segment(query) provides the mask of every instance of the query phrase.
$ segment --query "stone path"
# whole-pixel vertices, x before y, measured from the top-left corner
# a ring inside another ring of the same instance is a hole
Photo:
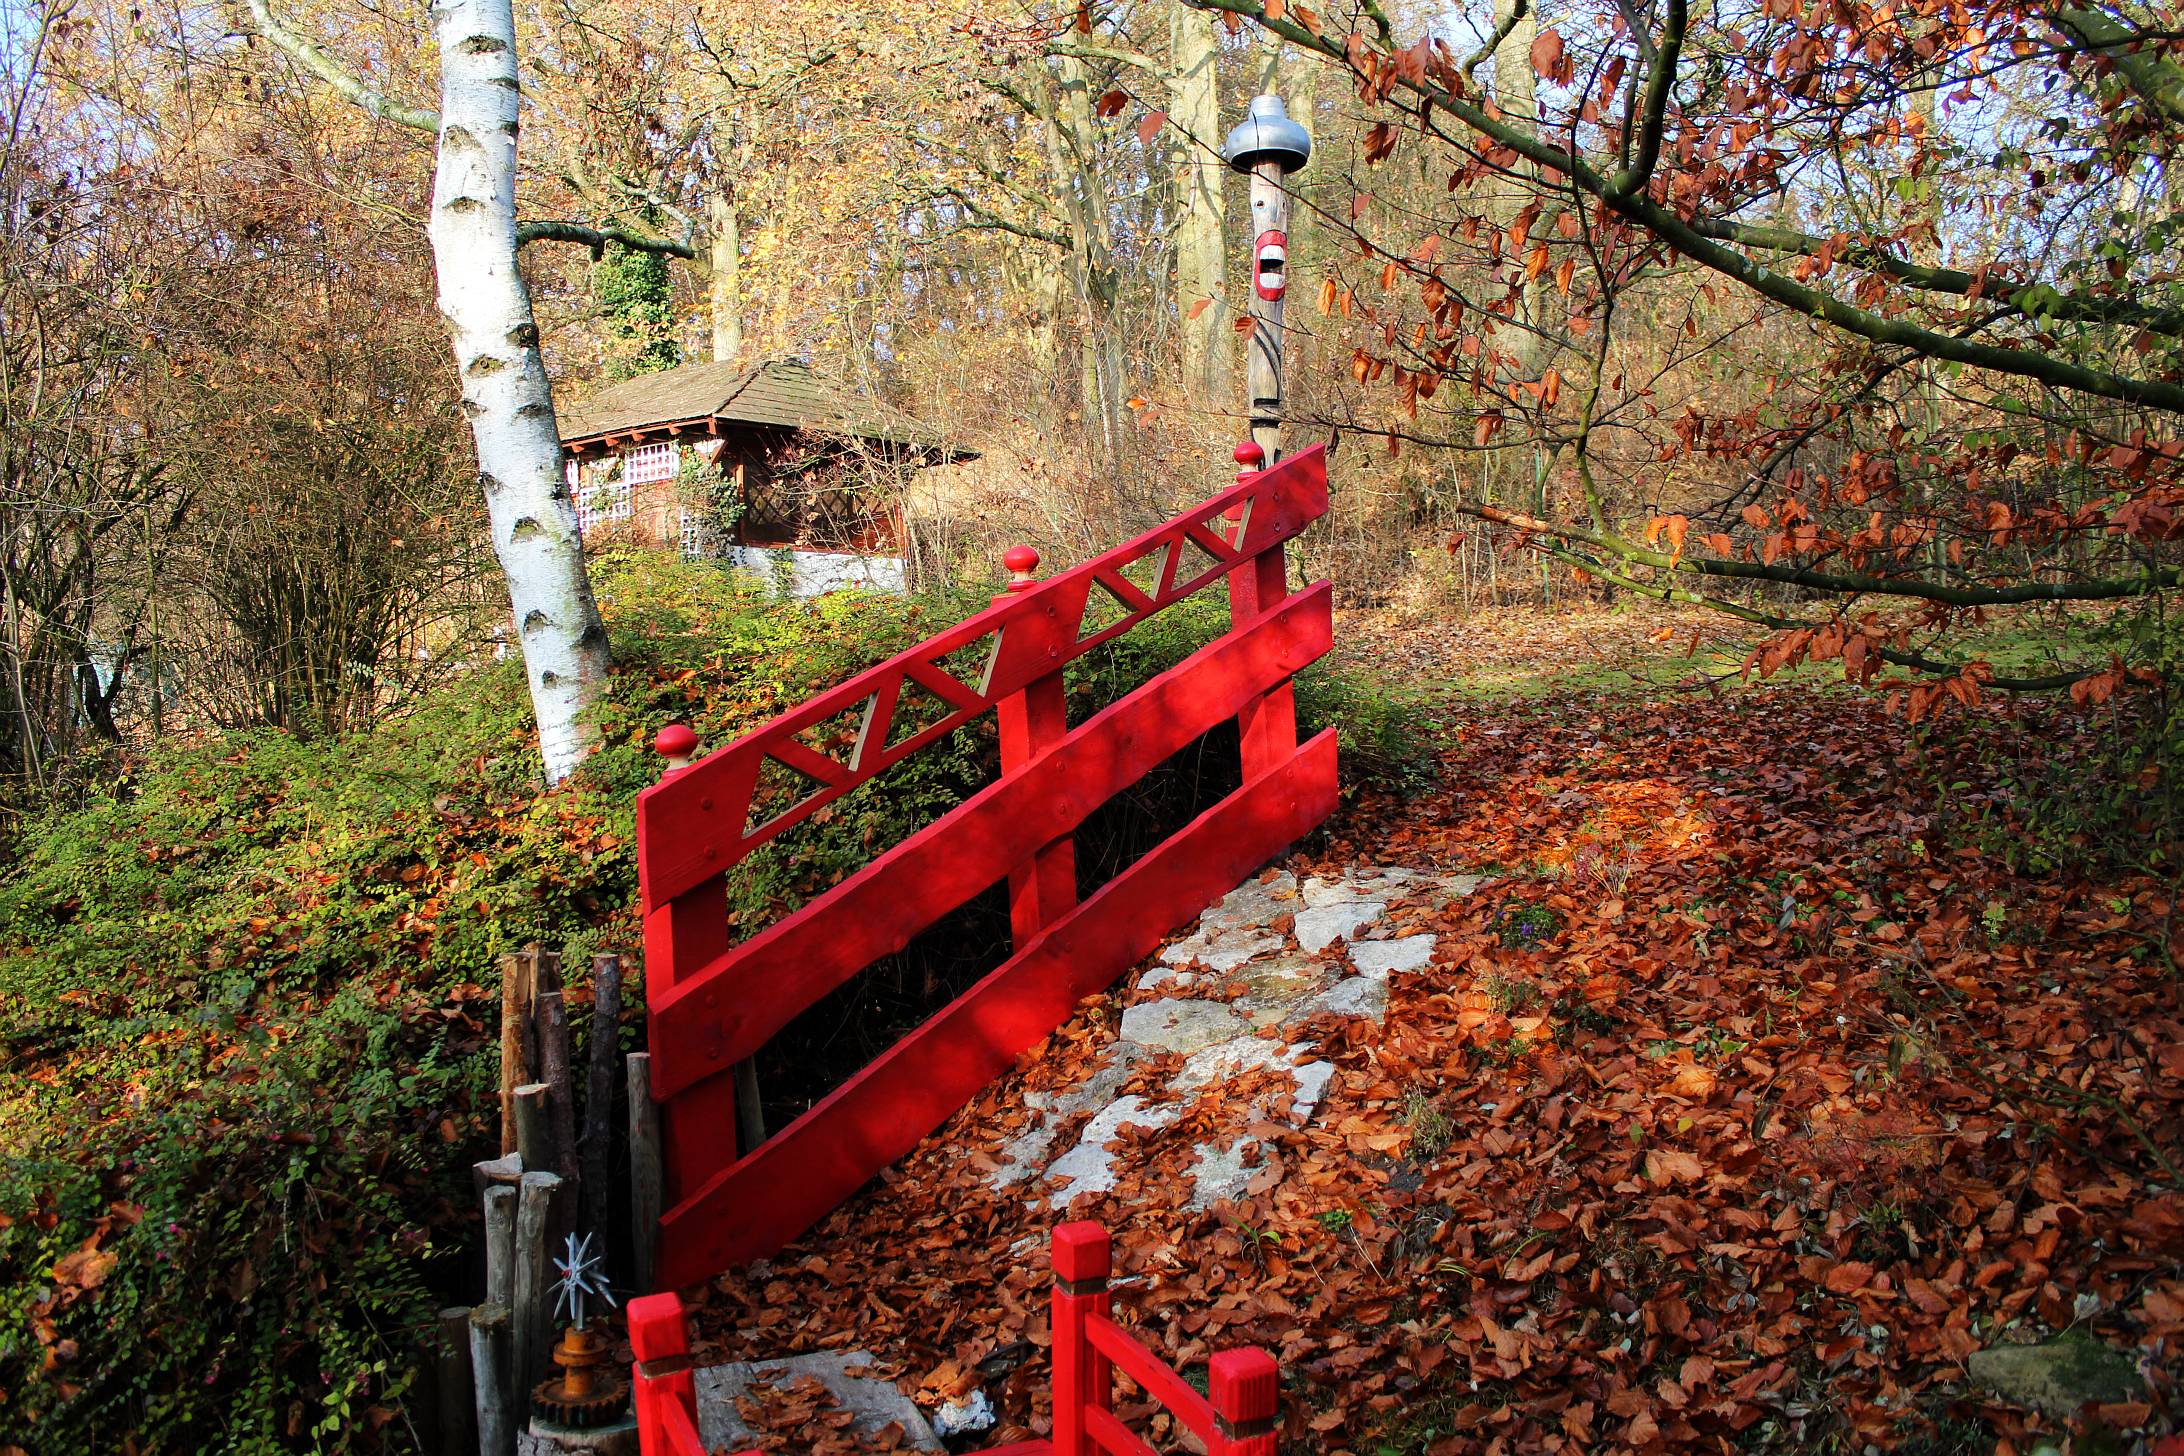
[[[1104,1059],[1070,1089],[1026,1095],[1035,1121],[1007,1147],[991,1184],[1061,1208],[1078,1195],[1117,1187],[1116,1153],[1108,1147],[1124,1126],[1154,1129],[1176,1122],[1201,1097],[1244,1073],[1266,1069],[1288,1073],[1292,1116],[1300,1125],[1314,1113],[1335,1069],[1295,1030],[1319,1015],[1385,1020],[1389,977],[1424,971],[1437,947],[1432,933],[1400,934],[1401,912],[1472,892],[1481,877],[1360,866],[1335,879],[1307,878],[1301,885],[1285,871],[1245,883],[1207,911],[1189,933],[1168,945],[1135,985],[1159,996],[1128,1006]],[[1198,1210],[1241,1195],[1255,1170],[1255,1142],[1242,1131],[1266,1109],[1256,1104],[1233,1109],[1234,1133],[1198,1144],[1190,1205]],[[1122,1090],[1139,1061],[1158,1051],[1186,1059],[1152,1097]]]
[[[1406,913],[1471,893],[1481,877],[1360,866],[1334,879],[1297,880],[1288,872],[1270,872],[1235,889],[1163,950],[1134,984],[1145,997],[1125,1008],[1115,1040],[1075,1086],[1024,1095],[1034,1119],[1006,1148],[991,1185],[1059,1210],[1081,1193],[1110,1191],[1119,1185],[1117,1137],[1125,1127],[1168,1127],[1236,1077],[1265,1070],[1288,1075],[1291,1115],[1300,1126],[1314,1114],[1335,1071],[1300,1028],[1324,1014],[1385,1022],[1390,978],[1425,971],[1437,948],[1433,933],[1404,933]],[[786,1391],[813,1379],[824,1387],[824,1401],[850,1415],[850,1429],[869,1436],[899,1424],[905,1449],[942,1450],[933,1423],[860,1353],[822,1353],[700,1370],[697,1377],[700,1428],[709,1448],[739,1449],[755,1441],[735,1402],[758,1385]],[[1267,1115],[1267,1101],[1217,1103],[1216,1134],[1196,1144],[1190,1205],[1199,1210],[1242,1195],[1262,1160],[1247,1127]],[[1143,1062],[1160,1053],[1183,1059],[1149,1092],[1124,1090]]]

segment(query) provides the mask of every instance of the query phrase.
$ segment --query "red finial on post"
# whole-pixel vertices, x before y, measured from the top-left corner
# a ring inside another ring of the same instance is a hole
[[[1242,484],[1265,467],[1265,450],[1254,441],[1247,439],[1235,448],[1231,455],[1238,465],[1237,483]]]
[[[1003,554],[1002,562],[1010,574],[1007,590],[1013,593],[1028,591],[1038,584],[1034,572],[1040,560],[1039,552],[1029,546],[1020,544],[1010,548]]]
[[[671,724],[662,728],[655,737],[653,747],[666,761],[666,772],[670,773],[688,767],[693,760],[698,746],[698,738],[693,730],[683,724]]]

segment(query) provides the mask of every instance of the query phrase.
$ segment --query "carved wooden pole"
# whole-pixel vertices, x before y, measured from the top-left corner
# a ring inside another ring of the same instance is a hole
[[[1303,128],[1288,117],[1280,97],[1270,93],[1253,98],[1244,121],[1229,134],[1222,153],[1231,167],[1249,177],[1252,248],[1249,313],[1253,323],[1247,355],[1247,401],[1251,439],[1262,449],[1267,466],[1279,459],[1282,412],[1283,311],[1289,272],[1287,175],[1303,167],[1310,154],[1310,138]]]

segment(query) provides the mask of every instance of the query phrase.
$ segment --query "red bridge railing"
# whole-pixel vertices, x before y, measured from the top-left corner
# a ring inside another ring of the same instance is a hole
[[[658,1283],[670,1289],[779,1249],[905,1152],[1173,930],[1331,812],[1337,799],[1334,733],[1297,745],[1291,676],[1332,645],[1331,589],[1326,582],[1288,593],[1284,545],[1328,509],[1323,449],[1313,447],[1075,569],[1038,583],[1018,557],[1019,580],[991,607],[666,777],[639,796],[637,845],[645,928],[653,1097],[659,1102],[667,1208],[658,1226]],[[1009,883],[1014,948],[1010,959],[791,1124],[753,1146],[738,1146],[735,1067],[819,999],[1001,879]],[[780,923],[731,946],[725,912],[725,875],[759,845],[990,708],[997,714],[1002,762],[998,780]],[[1209,729],[1232,717],[1240,724],[1244,784],[1080,903],[1071,835],[1104,802]],[[1073,729],[1064,720],[1063,667],[1078,656],[1224,576],[1230,585],[1230,631]],[[922,717],[904,711],[907,695],[936,698]]]
[[[1278,1365],[1264,1349],[1249,1347],[1217,1352],[1208,1364],[1208,1394],[1201,1396],[1180,1374],[1109,1316],[1111,1252],[1108,1232],[1095,1222],[1077,1222],[1056,1227],[1051,1243],[1054,1278],[1051,1358],[1052,1438],[977,1452],[975,1456],[1155,1456],[1155,1448],[1127,1427],[1113,1409],[1113,1375],[1118,1370],[1203,1444],[1209,1456],[1275,1456],[1278,1424]],[[671,1292],[631,1300],[627,1318],[633,1354],[633,1398],[643,1456],[709,1456],[700,1434],[687,1326],[681,1300]]]

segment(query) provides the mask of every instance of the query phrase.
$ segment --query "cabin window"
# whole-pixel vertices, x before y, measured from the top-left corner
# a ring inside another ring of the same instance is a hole
[[[677,447],[672,441],[637,446],[624,453],[623,479],[630,485],[644,484],[675,479],[677,472]]]
[[[567,466],[570,489],[576,510],[579,533],[586,534],[613,521],[628,520],[632,514],[631,483],[621,461],[578,462],[572,459]]]

